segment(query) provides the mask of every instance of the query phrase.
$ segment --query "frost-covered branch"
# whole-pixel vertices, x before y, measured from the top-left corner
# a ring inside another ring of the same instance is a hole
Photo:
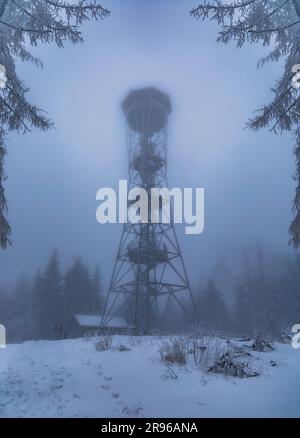
[[[272,46],[271,52],[257,63],[260,68],[269,62],[284,61],[284,69],[283,74],[272,89],[274,97],[270,103],[264,106],[258,111],[258,115],[246,125],[252,129],[256,130],[268,127],[274,132],[292,131],[296,139],[295,152],[297,170],[295,176],[297,183],[296,193],[294,201],[294,219],[290,227],[291,243],[297,248],[300,244],[300,116],[300,102],[299,89],[292,86],[293,76],[292,71],[294,65],[300,64],[300,0],[272,0],[234,1],[226,4],[220,0],[216,0],[210,3],[205,2],[190,12],[194,18],[210,19],[217,22],[221,27],[216,41],[226,44],[231,41],[236,42],[237,47],[241,47],[246,43],[262,43],[265,47]]]
[[[76,18],[77,23],[79,24],[83,23],[83,21],[89,19],[87,14],[91,14],[92,18],[97,19],[102,19],[110,15],[110,11],[98,4],[96,0],[89,2],[85,0],[81,0],[76,4],[71,4],[67,2],[60,2],[48,0],[44,0],[46,3],[55,8],[56,12],[63,10],[66,14],[68,19],[72,18],[70,17]]]
[[[42,68],[41,60],[32,55],[28,49],[28,45],[35,46],[39,43],[49,43],[54,42],[58,47],[62,47],[67,40],[75,44],[84,41],[80,28],[83,23],[91,19],[102,19],[109,16],[110,12],[95,0],[78,0],[73,2],[49,0],[0,0],[0,63],[5,69],[7,79],[6,86],[0,90],[0,247],[5,248],[9,242],[10,228],[6,218],[7,208],[3,185],[5,177],[4,166],[4,160],[6,152],[5,143],[5,137],[10,130],[24,133],[35,127],[44,131],[49,129],[54,125],[37,106],[31,104],[27,99],[28,88],[26,88],[18,76],[16,70],[16,60],[31,62]]]
[[[241,12],[250,5],[256,2],[256,0],[239,1],[235,1],[229,4],[225,4],[220,0],[216,0],[212,3],[208,2],[205,0],[203,4],[191,10],[190,14],[194,17],[198,19],[202,18],[203,20],[209,18],[218,22],[218,24],[223,24],[226,18],[232,19],[234,15],[237,11]]]

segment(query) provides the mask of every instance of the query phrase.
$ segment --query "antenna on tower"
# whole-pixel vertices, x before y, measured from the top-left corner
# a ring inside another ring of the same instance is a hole
[[[171,324],[172,314],[178,324],[180,311],[182,325],[196,321],[197,312],[186,270],[175,231],[173,218],[170,223],[139,223],[125,223],[108,291],[102,323],[105,327],[116,316],[121,316],[127,320],[128,324],[139,332],[148,333],[157,328],[166,328]],[[171,104],[169,96],[155,88],[150,87],[131,91],[122,104],[122,108],[128,124],[129,187],[129,189],[137,187],[145,189],[150,197],[151,188],[167,188],[167,135],[168,117],[171,112]],[[159,209],[163,209],[163,200],[159,200]],[[149,203],[149,220],[152,207]]]

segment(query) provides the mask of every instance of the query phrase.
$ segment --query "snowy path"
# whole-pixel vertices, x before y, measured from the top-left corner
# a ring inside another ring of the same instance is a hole
[[[164,378],[167,369],[159,362],[158,346],[160,341],[145,339],[140,345],[130,346],[131,351],[121,352],[116,348],[103,352],[96,352],[93,341],[80,340],[27,342],[19,345],[9,345],[6,350],[0,350],[0,417],[152,417],[271,416],[277,417],[288,416],[300,417],[300,351],[292,349],[289,345],[277,345],[275,352],[258,354],[263,372],[262,376],[243,380],[205,374],[191,365],[183,368],[176,368],[178,379]],[[118,346],[120,342],[128,344],[129,338],[120,337],[114,340],[114,347]],[[275,367],[265,366],[272,359],[279,364]]]

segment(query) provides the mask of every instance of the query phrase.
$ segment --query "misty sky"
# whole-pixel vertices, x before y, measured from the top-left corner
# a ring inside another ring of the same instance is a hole
[[[35,131],[25,136],[10,135],[8,143],[6,194],[9,202],[9,218],[11,222],[13,247],[0,253],[0,274],[2,280],[10,279],[23,272],[33,273],[46,264],[51,249],[58,248],[64,267],[68,265],[74,255],[82,255],[91,266],[99,262],[102,268],[105,287],[108,282],[120,237],[121,225],[99,225],[96,221],[96,192],[101,187],[117,187],[119,179],[127,178],[126,127],[120,104],[129,90],[137,87],[154,85],[169,93],[172,99],[173,111],[169,122],[169,183],[171,187],[204,187],[206,192],[205,231],[201,236],[185,236],[183,227],[177,227],[187,269],[193,284],[197,284],[202,272],[208,271],[223,258],[233,266],[237,266],[244,248],[255,245],[258,240],[278,251],[288,251],[288,230],[295,184],[292,178],[294,167],[292,136],[277,136],[266,131],[255,133],[245,129],[245,123],[255,110],[271,99],[269,89],[280,74],[280,65],[272,64],[263,70],[256,70],[256,62],[266,51],[260,47],[246,46],[241,50],[231,45],[225,46],[215,43],[217,29],[213,23],[197,21],[189,16],[188,11],[197,4],[197,0],[102,0],[112,12],[112,16],[102,22],[92,22],[84,27],[85,44],[78,46],[66,45],[64,50],[41,45],[34,51],[44,60],[44,71],[27,64],[19,65],[19,74],[31,88],[30,100],[45,110],[55,123],[56,129],[46,134]]]

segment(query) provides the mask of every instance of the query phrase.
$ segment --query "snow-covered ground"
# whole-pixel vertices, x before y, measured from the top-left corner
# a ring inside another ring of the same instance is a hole
[[[275,344],[275,351],[267,353],[254,353],[255,368],[261,372],[260,376],[246,379],[232,378],[206,373],[198,369],[191,360],[186,366],[173,368],[177,378],[171,378],[165,365],[160,362],[158,349],[162,341],[157,338],[143,338],[133,346],[130,337],[114,337],[112,350],[98,352],[95,348],[94,340],[42,341],[11,345],[0,351],[0,417],[182,417],[286,417],[300,417],[300,350],[295,350],[289,345]],[[130,346],[131,351],[119,351],[118,347],[120,343]],[[271,366],[272,360],[277,366]]]

